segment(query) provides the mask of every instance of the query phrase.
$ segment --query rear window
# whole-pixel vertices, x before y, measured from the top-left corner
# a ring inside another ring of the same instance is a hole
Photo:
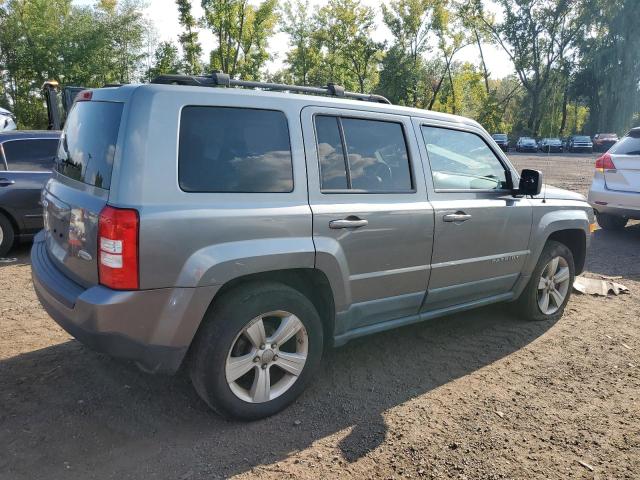
[[[56,162],[56,170],[63,175],[90,185],[109,190],[113,164],[123,107],[123,103],[90,101],[76,103],[72,109],[66,123],[58,151]]]
[[[178,167],[179,184],[182,191],[193,192],[283,193],[293,191],[293,178],[292,157],[287,119],[283,112],[278,111],[244,108],[189,106],[182,109],[180,129]]]
[[[630,135],[624,137],[609,150],[609,153],[615,154],[630,155],[640,155],[640,133],[639,133],[632,136]]]
[[[9,170],[20,171],[50,171],[53,167],[54,163],[54,159],[58,145],[58,139],[53,138],[49,139],[23,139],[8,141],[3,144],[3,148],[8,166]]]

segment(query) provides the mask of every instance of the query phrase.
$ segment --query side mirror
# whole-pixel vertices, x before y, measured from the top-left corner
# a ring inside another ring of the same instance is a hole
[[[516,192],[518,195],[533,196],[540,194],[542,188],[543,180],[543,176],[541,171],[528,169],[523,169],[521,173],[518,190]]]

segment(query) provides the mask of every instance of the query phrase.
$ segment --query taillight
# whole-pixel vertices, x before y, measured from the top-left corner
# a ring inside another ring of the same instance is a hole
[[[134,290],[139,288],[138,261],[138,244],[139,222],[138,212],[133,209],[124,209],[105,206],[99,216],[98,250],[99,280],[100,284],[115,290]]]
[[[605,153],[600,157],[596,160],[595,167],[597,171],[603,172],[606,170],[612,170],[616,168],[609,153]]]
[[[81,91],[76,95],[75,100],[76,102],[85,101],[91,101],[92,97],[92,91],[90,90],[85,90]]]

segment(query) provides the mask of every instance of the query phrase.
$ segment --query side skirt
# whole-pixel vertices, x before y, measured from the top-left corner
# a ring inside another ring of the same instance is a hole
[[[512,300],[514,296],[513,292],[508,292],[503,294],[492,296],[466,303],[426,312],[383,322],[354,329],[334,337],[334,346],[339,347],[356,338],[424,321],[450,314],[456,313],[499,302]]]

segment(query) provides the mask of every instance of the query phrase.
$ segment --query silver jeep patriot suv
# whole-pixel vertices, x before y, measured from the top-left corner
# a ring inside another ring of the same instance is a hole
[[[546,186],[541,194],[541,173],[529,169],[518,174],[488,133],[474,120],[428,111],[391,105],[382,97],[349,93],[337,86],[315,88],[238,81],[217,73],[204,77],[161,76],[152,83],[82,91],[70,113],[58,149],[55,171],[42,193],[45,229],[37,235],[31,253],[35,291],[46,310],[68,332],[92,348],[134,361],[146,371],[173,373],[184,364],[199,395],[221,415],[253,420],[276,413],[294,400],[313,379],[325,347],[341,345],[354,338],[488,304],[515,301],[518,315],[533,320],[556,320],[563,314],[575,275],[583,269],[594,211],[581,195]]]

